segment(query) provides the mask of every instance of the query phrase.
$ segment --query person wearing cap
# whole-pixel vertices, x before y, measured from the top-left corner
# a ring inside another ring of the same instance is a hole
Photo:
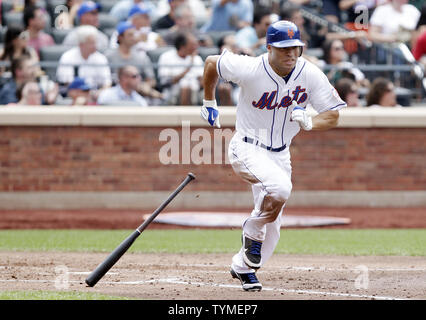
[[[154,5],[151,1],[145,0],[121,0],[116,3],[111,9],[109,13],[111,15],[115,17],[120,21],[123,21],[127,19],[129,15],[129,13],[131,9],[134,5],[140,5],[144,7],[149,10],[149,14],[152,18],[156,18],[156,14],[157,10],[156,5]]]
[[[68,87],[67,96],[72,99],[72,101],[71,105],[84,105],[95,104],[90,102],[90,87],[83,78],[79,77],[75,77],[73,81]]]
[[[88,25],[77,27],[76,30],[78,45],[70,49],[63,54],[60,59],[56,74],[57,81],[62,84],[67,85],[72,82],[75,76],[79,76],[85,78],[87,82],[94,90],[111,86],[112,81],[110,68],[108,64],[108,60],[103,54],[96,50],[96,38],[98,31],[95,27]]]
[[[132,6],[129,12],[127,20],[133,25],[135,26],[136,30],[135,36],[137,41],[137,45],[136,50],[146,51],[156,49],[157,47],[165,45],[165,44],[161,36],[157,33],[152,31],[151,26],[151,19],[150,15],[151,9],[140,5],[136,4]],[[117,48],[118,44],[117,40],[118,34],[117,30],[110,36],[110,48]]]
[[[81,4],[77,12],[78,23],[79,26],[83,26],[88,25],[97,28],[99,27],[99,11],[102,6],[98,3],[91,1],[86,1]],[[96,43],[97,50],[103,52],[108,48],[109,42],[108,36],[99,30],[97,30]],[[68,46],[72,47],[78,45],[78,39],[76,27],[67,34],[62,44]]]
[[[146,100],[136,91],[139,87],[141,78],[138,70],[136,67],[128,65],[120,68],[118,72],[119,83],[116,86],[103,90],[99,95],[97,102],[100,105],[120,105],[128,103],[132,105],[145,107],[149,105]]]
[[[136,38],[136,28],[128,21],[123,21],[118,24],[116,32],[117,31],[118,38],[117,41],[120,47],[113,49],[109,49],[104,53],[112,67],[115,75],[120,67],[126,65],[132,65],[137,67],[143,79],[140,84],[140,87],[136,90],[144,96],[149,96],[153,98],[162,99],[161,93],[160,93],[154,89],[156,84],[155,75],[152,63],[147,54],[143,51],[139,51],[135,50]]]

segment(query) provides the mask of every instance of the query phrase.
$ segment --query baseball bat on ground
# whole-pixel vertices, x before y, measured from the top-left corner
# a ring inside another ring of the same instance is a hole
[[[185,179],[171,195],[152,213],[150,217],[146,220],[131,234],[98,266],[87,278],[85,281],[88,286],[93,287],[112,267],[130,247],[133,243],[144,230],[155,218],[176,196],[189,182],[195,179],[195,177],[192,173],[188,173],[187,177]]]

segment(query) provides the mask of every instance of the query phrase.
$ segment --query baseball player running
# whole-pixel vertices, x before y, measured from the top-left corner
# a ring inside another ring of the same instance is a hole
[[[239,279],[245,291],[259,291],[263,288],[256,276],[256,272],[271,256],[279,240],[282,210],[292,191],[290,154],[289,149],[293,137],[302,129],[307,131],[331,129],[337,125],[340,109],[346,106],[321,70],[301,56],[304,44],[301,40],[299,31],[296,25],[288,21],[277,21],[267,29],[267,53],[257,57],[241,56],[225,50],[221,55],[209,56],[206,60],[203,77],[204,89],[204,97],[201,115],[210,125],[220,128],[219,113],[214,95],[218,77],[238,84],[241,88],[236,114],[236,132],[230,143],[228,153],[230,162],[235,172],[252,186],[254,201],[254,208],[250,217],[243,223],[242,249],[233,256],[230,272],[233,278]],[[312,117],[305,111],[309,103],[319,114]]]

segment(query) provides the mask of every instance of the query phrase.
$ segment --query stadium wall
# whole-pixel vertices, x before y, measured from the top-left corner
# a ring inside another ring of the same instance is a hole
[[[178,208],[246,208],[251,206],[252,200],[249,186],[235,175],[227,160],[227,145],[234,131],[235,108],[222,107],[221,112],[222,130],[209,128],[199,117],[199,107],[151,107],[147,108],[127,107],[4,107],[0,108],[0,209],[19,209],[38,208],[55,209],[110,208],[147,209],[156,208],[190,171],[198,177],[170,206]],[[426,206],[426,146],[425,142],[426,108],[411,107],[402,109],[386,108],[376,109],[354,108],[342,110],[338,128],[321,132],[302,132],[294,139],[291,147],[293,174],[293,192],[288,206],[370,206],[375,207]]]

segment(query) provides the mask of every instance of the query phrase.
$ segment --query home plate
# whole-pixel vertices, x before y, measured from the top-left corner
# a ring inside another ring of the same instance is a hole
[[[165,213],[157,217],[154,222],[159,223],[185,226],[202,227],[241,227],[242,225],[249,216],[247,213],[205,212],[172,212],[168,213]],[[341,225],[350,223],[350,219],[348,218],[317,216],[294,216],[286,215],[282,217],[282,227],[311,227],[320,226]],[[151,214],[147,214],[142,217],[146,220]]]

